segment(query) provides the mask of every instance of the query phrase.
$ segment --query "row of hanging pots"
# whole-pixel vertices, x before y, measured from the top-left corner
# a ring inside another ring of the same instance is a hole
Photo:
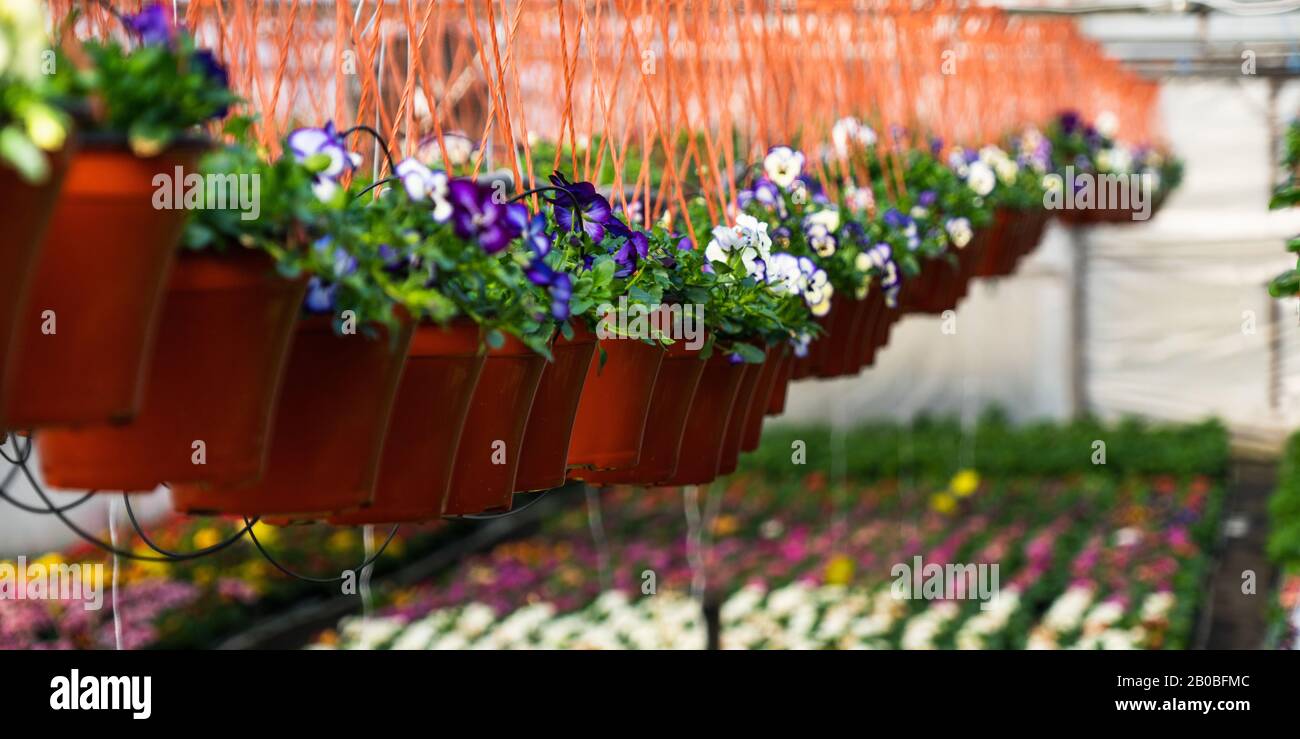
[[[156,329],[163,292],[186,215],[183,210],[157,210],[151,202],[156,174],[193,165],[208,143],[201,140],[182,141],[149,160],[132,155],[124,138],[103,136],[82,140],[77,150],[55,158],[54,177],[38,189],[11,182],[6,188],[6,209],[22,208],[5,221],[18,225],[5,241],[5,282],[0,311],[0,430],[23,430],[37,427],[127,421],[135,415],[142,401],[143,380]]]
[[[954,309],[967,294],[973,278],[1010,275],[1020,260],[1038,246],[1051,214],[1045,210],[1012,211],[1003,209],[996,212],[993,223],[977,232],[966,247],[957,251],[955,263],[945,260],[934,260],[916,277],[904,283],[895,309],[887,306],[879,289],[861,299],[834,295],[831,313],[818,320],[823,333],[810,346],[806,357],[790,360],[788,367],[776,370],[791,379],[850,377],[872,365],[879,350],[887,345],[893,325],[905,314],[937,314]],[[784,408],[786,382],[778,382],[771,397],[769,413],[781,413]]]

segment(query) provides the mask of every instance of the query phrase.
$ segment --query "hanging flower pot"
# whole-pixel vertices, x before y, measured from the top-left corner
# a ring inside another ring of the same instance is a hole
[[[615,338],[600,340],[600,347],[606,356],[603,368],[599,351],[592,357],[579,406],[568,457],[568,467],[577,469],[569,474],[570,479],[584,479],[582,469],[608,470],[630,467],[637,464],[653,391],[665,354],[662,347],[634,339]]]
[[[729,415],[722,448],[719,457],[718,476],[731,474],[737,467],[741,443],[745,428],[749,410],[765,363],[759,364],[747,363],[743,365],[743,374],[733,406]]]
[[[700,357],[700,348],[689,349],[684,341],[678,341],[666,349],[649,408],[638,464],[630,468],[608,471],[575,471],[586,482],[597,485],[625,484],[636,485],[650,485],[673,475],[677,467],[687,420],[705,370],[705,363]]]
[[[1013,236],[1013,227],[1022,214],[1005,208],[999,208],[995,214],[993,223],[989,226],[984,253],[975,271],[975,275],[981,277],[999,277],[1009,275],[1014,265],[1016,245]]]
[[[129,421],[137,412],[144,397],[145,376],[167,280],[187,213],[184,209],[159,210],[153,206],[154,178],[162,173],[172,178],[177,167],[190,171],[207,144],[181,143],[148,160],[136,157],[121,143],[95,143],[87,143],[73,160],[46,237],[17,337],[21,359],[8,390],[9,426],[16,428]]]
[[[830,324],[836,333],[823,338],[818,341],[828,340],[816,375],[821,378],[833,378],[851,374],[856,371],[855,359],[859,349],[854,342],[859,335],[862,321],[865,316],[864,301],[853,298],[841,298],[837,296],[831,299],[835,302],[831,313],[839,311],[841,315]]]
[[[873,365],[880,350],[887,345],[893,326],[902,316],[902,311],[896,307],[883,306],[871,339],[864,348],[863,361],[863,366],[868,367]]]
[[[715,352],[705,363],[705,367],[688,415],[682,439],[676,472],[659,483],[668,486],[707,484],[716,478],[726,430],[747,365],[733,363],[723,354]]]
[[[465,421],[487,355],[480,351],[481,330],[475,322],[463,318],[447,327],[426,323],[417,326],[408,350],[384,445],[375,492],[371,502],[360,509],[331,516],[328,522],[338,525],[382,524],[437,519],[443,514]]]
[[[34,274],[33,265],[38,263],[47,230],[66,173],[71,150],[66,148],[49,157],[50,166],[47,179],[40,184],[30,184],[8,167],[0,164],[0,223],[4,223],[5,235],[0,241],[0,322],[0,431],[6,429],[6,400],[9,394],[9,377],[17,368],[19,341],[14,337],[22,335],[18,330],[26,305],[26,299]]]
[[[784,412],[788,388],[791,381],[794,367],[798,357],[789,349],[781,359],[776,374],[777,375],[766,409],[766,415],[779,415]]]
[[[873,347],[880,330],[880,324],[887,319],[887,308],[883,291],[873,287],[864,298],[863,316],[860,322],[858,334],[854,341],[853,372],[857,373],[866,366],[874,351]]]
[[[764,417],[788,349],[783,343],[767,348],[765,363],[763,363],[758,382],[746,413],[746,422],[742,436],[741,451],[754,451],[759,445]]]
[[[823,370],[830,362],[835,352],[835,346],[838,339],[836,335],[842,325],[846,325],[851,320],[847,306],[850,299],[836,293],[832,298],[832,306],[828,314],[817,319],[823,333],[810,343],[806,365],[806,374],[801,374],[797,367],[795,375],[796,379],[809,376],[821,376]]]
[[[44,478],[52,487],[93,490],[150,491],[164,482],[238,486],[257,482],[265,467],[274,409],[306,280],[287,280],[276,273],[272,258],[264,252],[232,247],[231,253],[195,252],[181,255],[168,283],[156,347],[148,369],[149,384],[139,416],[125,427],[102,425],[73,429],[47,429],[37,436]]]
[[[553,361],[546,364],[531,411],[521,448],[515,488],[517,492],[553,489],[564,485],[572,433],[582,392],[596,348],[596,335],[587,329],[583,321],[576,321],[573,339],[557,338],[552,349]]]
[[[355,509],[370,502],[375,489],[389,419],[413,331],[411,321],[404,316],[399,326],[392,330],[379,324],[353,334],[337,335],[329,317],[302,318],[297,325],[276,413],[266,472],[258,484],[237,486],[177,485],[172,488],[174,507],[181,512],[201,514],[264,515],[311,519]]]
[[[444,515],[469,515],[508,510],[511,505],[524,435],[546,363],[545,357],[534,352],[518,339],[507,335],[501,347],[489,351],[472,398],[458,448]]]

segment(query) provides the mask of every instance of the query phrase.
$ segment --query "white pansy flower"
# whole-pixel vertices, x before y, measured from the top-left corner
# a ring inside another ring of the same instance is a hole
[[[764,268],[762,264],[768,260],[772,243],[767,231],[767,224],[750,215],[741,213],[736,219],[736,225],[730,228],[719,226],[713,229],[714,237],[706,248],[705,255],[710,261],[726,262],[733,253],[739,255],[748,275],[761,275]]]
[[[875,204],[874,194],[870,188],[860,188],[855,185],[851,184],[846,187],[844,192],[846,205],[849,209],[855,212],[865,212],[874,208]]]
[[[1095,129],[1102,135],[1108,138],[1113,138],[1117,132],[1119,127],[1119,120],[1117,115],[1110,111],[1104,111],[1097,116],[1095,123]]]
[[[996,184],[996,174],[988,164],[982,161],[977,161],[970,164],[966,177],[967,184],[977,195],[986,196],[991,192]]]
[[[869,147],[875,145],[877,138],[874,130],[854,117],[850,116],[838,120],[832,127],[831,136],[835,151],[842,157],[847,156],[854,147]]]
[[[765,158],[763,164],[766,177],[783,189],[789,189],[802,172],[805,161],[803,154],[786,146],[779,146],[771,148]]]
[[[973,230],[969,220],[965,218],[950,218],[945,223],[945,230],[948,236],[952,241],[953,245],[960,249],[968,245],[973,238]]]
[[[395,170],[396,176],[400,178],[405,189],[411,199],[418,201],[431,200],[433,205],[432,214],[435,221],[444,223],[451,218],[453,208],[449,200],[449,178],[446,172],[439,170],[433,170],[414,159],[406,159],[399,163]]]

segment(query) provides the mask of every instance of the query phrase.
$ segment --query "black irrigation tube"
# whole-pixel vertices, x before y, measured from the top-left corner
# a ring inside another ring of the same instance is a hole
[[[276,560],[264,547],[252,529],[252,524],[247,517],[243,517],[248,534],[253,543],[266,560],[282,573],[303,581],[319,584],[331,584],[343,581],[349,572],[355,573],[373,565],[384,552],[400,528],[400,525],[394,525],[383,544],[372,556],[368,558],[358,567],[345,571],[344,575],[332,578],[320,578],[302,575],[291,570]]]
[[[149,548],[175,562],[192,560],[222,551],[241,540],[245,534],[251,534],[251,529],[260,519],[255,517],[251,523],[245,518],[245,527],[224,541],[189,553],[172,552],[161,548],[151,540],[140,525],[131,506],[128,493],[123,492],[122,496],[128,517],[137,535]]]
[[[364,124],[360,124],[339,133],[340,138],[345,138],[355,133],[361,132],[370,134],[374,138],[381,148],[390,167],[390,171],[396,174],[396,164],[387,140],[381,133],[371,126]]]
[[[538,491],[534,498],[522,506],[510,510],[499,514],[483,514],[465,515],[454,517],[462,520],[483,521],[497,520],[512,517],[524,512],[548,496],[554,490],[546,490],[542,491]]]

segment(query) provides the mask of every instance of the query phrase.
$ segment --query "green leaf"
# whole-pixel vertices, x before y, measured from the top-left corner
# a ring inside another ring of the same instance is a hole
[[[8,126],[0,130],[0,158],[11,165],[29,183],[38,183],[44,181],[49,172],[48,163],[44,153],[22,132],[16,126]]]
[[[486,334],[486,342],[491,349],[500,349],[505,343],[505,337],[498,329],[493,329]]]

